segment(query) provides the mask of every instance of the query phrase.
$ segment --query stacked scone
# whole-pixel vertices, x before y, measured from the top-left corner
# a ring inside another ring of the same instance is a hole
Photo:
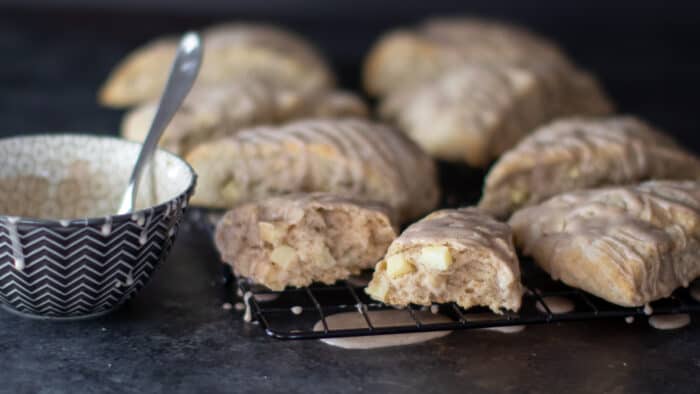
[[[600,118],[580,117],[561,119],[539,128],[500,158],[488,173],[479,207],[486,212],[509,221],[514,233],[516,245],[554,278],[587,291],[608,301],[622,306],[640,306],[670,295],[678,286],[686,286],[700,275],[700,260],[695,256],[700,246],[700,171],[700,159],[686,151],[669,137],[640,120],[629,116],[612,116]]]
[[[295,119],[320,116],[329,117],[366,116],[368,111],[363,101],[356,95],[336,89],[333,74],[320,54],[302,38],[288,31],[262,24],[230,23],[205,29],[202,33],[205,50],[203,62],[196,82],[189,96],[168,127],[160,142],[162,146],[183,156],[199,144],[235,134],[242,129],[258,125],[279,124]],[[177,40],[174,36],[157,39],[136,50],[117,66],[101,90],[99,97],[102,104],[114,107],[135,107],[124,116],[121,133],[125,138],[139,141],[143,140],[155,113],[158,98],[165,83],[169,65],[175,55]]]
[[[364,76],[366,90],[381,99],[379,113],[382,118],[395,123],[431,155],[439,159],[461,162],[477,167],[485,167],[536,127],[555,118],[567,115],[603,115],[611,112],[612,106],[594,78],[571,63],[561,51],[549,41],[516,27],[500,23],[471,19],[435,19],[426,22],[415,28],[397,30],[380,39],[367,57]]]

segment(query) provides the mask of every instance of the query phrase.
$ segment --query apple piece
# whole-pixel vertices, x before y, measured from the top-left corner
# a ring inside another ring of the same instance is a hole
[[[431,268],[442,271],[449,269],[453,262],[452,256],[447,246],[427,246],[422,248],[416,262],[422,265]]]
[[[392,278],[396,278],[409,273],[415,271],[415,268],[412,263],[405,258],[402,254],[397,254],[391,256],[387,258],[387,274]]]

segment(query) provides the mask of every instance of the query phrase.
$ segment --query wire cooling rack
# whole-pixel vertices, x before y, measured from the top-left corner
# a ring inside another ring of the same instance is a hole
[[[252,284],[243,279],[232,281],[244,293],[251,292],[248,300],[253,316],[269,336],[280,339],[315,339],[337,337],[362,336],[437,331],[487,328],[615,318],[626,319],[638,316],[700,312],[700,304],[691,297],[687,289],[679,289],[671,297],[654,302],[648,307],[627,308],[614,305],[582,291],[565,286],[550,279],[530,262],[525,262],[522,280],[527,290],[523,297],[522,307],[518,312],[506,311],[501,315],[493,314],[485,308],[471,308],[466,310],[453,303],[436,305],[429,307],[411,306],[404,309],[408,323],[396,326],[377,326],[372,321],[371,311],[394,309],[370,299],[364,292],[364,286],[351,282],[343,281],[331,286],[317,285],[301,288],[292,288],[279,292],[271,291]],[[357,313],[361,316],[362,326],[352,329],[334,329],[327,316],[343,312]],[[550,308],[552,297],[564,297],[573,303],[574,310],[564,313],[556,313]],[[451,318],[451,323],[430,323],[421,318],[426,310]]]

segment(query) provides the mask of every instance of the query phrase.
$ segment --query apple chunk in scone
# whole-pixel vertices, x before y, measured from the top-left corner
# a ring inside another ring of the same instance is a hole
[[[455,302],[462,307],[485,306],[497,313],[502,313],[502,309],[518,310],[521,304],[522,290],[518,260],[512,241],[512,234],[508,225],[497,221],[474,208],[437,211],[407,228],[391,245],[385,257],[376,266],[373,278],[365,291],[373,298],[393,306],[405,306],[409,304],[426,305],[437,303]]]

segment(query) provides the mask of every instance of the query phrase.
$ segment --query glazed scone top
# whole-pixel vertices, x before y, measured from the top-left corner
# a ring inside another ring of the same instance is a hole
[[[278,128],[261,126],[241,132],[236,139],[243,144],[296,144],[328,154],[335,154],[357,164],[368,163],[367,167],[379,168],[389,181],[396,174],[397,180],[403,184],[402,189],[410,192],[424,187],[415,183],[425,180],[419,174],[434,168],[431,160],[414,144],[390,127],[360,119],[312,119],[289,123]],[[347,179],[353,191],[358,192],[363,185],[362,178],[369,176],[362,166],[354,165],[349,168],[337,167],[333,179]],[[302,179],[304,174],[299,173],[291,179]],[[302,166],[300,171],[307,171]],[[414,197],[425,197],[423,194]]]
[[[445,209],[434,212],[405,229],[389,248],[387,255],[396,254],[414,245],[429,244],[437,244],[448,245],[457,251],[461,251],[476,248],[484,248],[490,250],[502,260],[511,262],[517,266],[517,257],[512,246],[512,233],[510,228],[507,224],[491,218],[477,209],[471,208]]]
[[[515,148],[504,155],[502,160],[506,161],[511,157],[522,155],[529,157],[537,158],[535,154],[547,156],[563,151],[583,158],[592,156],[594,151],[612,144],[630,148],[627,154],[633,154],[635,150],[651,145],[669,148],[679,148],[672,139],[633,116],[611,116],[609,117],[574,117],[557,120],[540,128],[520,142]]]
[[[628,116],[584,118],[580,117],[561,119],[544,126],[525,138],[514,148],[503,155],[487,175],[484,194],[479,206],[500,217],[521,206],[536,203],[559,192],[615,184],[624,184],[651,179],[700,179],[700,160],[677,145],[672,139],[638,119]],[[512,193],[518,194],[518,199],[512,200]],[[552,173],[556,168],[557,174]]]
[[[447,69],[467,63],[527,66],[545,64],[557,67],[562,66],[568,68],[572,65],[554,44],[521,28],[504,23],[468,18],[443,18],[428,20],[414,29],[399,29],[385,35],[373,48],[367,58],[364,71],[365,87],[370,94],[382,96],[398,88],[438,76]]]
[[[297,120],[279,127],[260,127],[244,130],[234,136],[199,145],[186,157],[200,175],[198,190],[192,202],[209,206],[230,207],[238,203],[271,196],[267,190],[254,187],[262,183],[272,183],[276,194],[307,191],[321,191],[348,193],[352,196],[382,201],[394,208],[402,221],[422,215],[434,208],[439,198],[435,164],[422,150],[400,133],[389,127],[363,119],[323,119]],[[222,185],[230,178],[235,178],[237,195],[227,199],[222,193]],[[274,173],[265,173],[269,167],[274,167]]]
[[[516,168],[520,171],[538,166],[563,161],[579,163],[589,161],[595,157],[600,150],[614,150],[619,153],[619,162],[625,178],[634,180],[637,173],[646,171],[655,164],[647,161],[648,157],[644,152],[653,149],[668,150],[670,154],[681,155],[685,154],[672,139],[636,118],[628,116],[617,116],[600,118],[572,118],[560,119],[542,127],[523,139],[511,150],[504,154],[490,172],[486,180],[486,188],[494,187],[514,173]],[[698,163],[691,155],[687,155],[690,164]]]
[[[700,265],[696,258],[700,245],[700,184],[692,181],[650,181],[638,185],[588,190],[559,195],[539,205],[523,209],[515,213],[510,221],[518,244],[526,254],[531,255],[554,277],[598,295],[620,305],[637,306],[669,295],[677,286],[685,286],[700,273]]]
[[[168,126],[159,143],[163,147],[177,154],[184,155],[197,145],[212,139],[234,134],[241,129],[263,124],[276,124],[298,118],[319,116],[334,117],[344,117],[349,116],[362,117],[367,116],[368,110],[364,102],[357,96],[347,92],[335,90],[309,92],[283,87],[262,78],[249,77],[224,82],[214,85],[198,85],[193,88]],[[149,102],[128,112],[123,119],[121,133],[125,138],[138,141],[143,141],[157,109],[158,102]]]
[[[673,237],[677,235],[676,241],[681,241],[697,230],[700,222],[700,184],[693,181],[649,181],[638,185],[613,187],[572,192],[556,196],[537,206],[525,208],[515,213],[510,221],[511,226],[517,230],[518,239],[528,246],[533,239],[529,236],[539,237],[559,233],[573,233],[584,235],[606,237],[607,229],[612,229],[612,225],[625,227],[629,232],[623,235],[631,240],[659,237]],[[668,226],[676,228],[683,231],[670,233],[666,232],[654,234],[656,229]],[[618,244],[625,257],[634,255],[624,244]],[[531,252],[526,249],[525,254]]]
[[[270,25],[239,22],[232,22],[213,26],[204,30],[203,35],[208,49],[215,50],[232,46],[244,46],[269,48],[303,60],[307,64],[321,68],[325,67],[325,62],[311,46],[300,36],[290,31]]]
[[[215,83],[242,77],[263,76],[281,85],[311,91],[334,87],[334,77],[325,62],[312,46],[296,34],[270,25],[246,23],[228,23],[211,27],[202,32],[205,50],[204,58],[196,85]],[[128,55],[113,71],[99,93],[100,102],[106,105],[120,107],[141,103],[159,97],[167,77],[169,64],[175,56],[177,45],[177,37],[163,37],[150,42]]]
[[[307,209],[326,208],[330,209],[332,208],[343,207],[351,211],[363,209],[384,214],[394,224],[391,215],[392,213],[388,206],[382,203],[340,195],[332,193],[318,192],[311,193],[298,193],[282,196],[271,197],[251,203],[259,208],[259,214],[258,219],[262,221],[282,221],[292,225],[301,221]]]
[[[380,116],[397,122],[400,128],[432,156],[451,161],[464,161],[473,166],[483,166],[502,151],[501,146],[513,145],[527,129],[527,125],[534,125],[543,115],[543,108],[536,105],[542,101],[537,93],[542,90],[534,75],[524,70],[512,67],[486,67],[479,65],[465,65],[446,73],[432,82],[408,86],[397,90],[383,100],[380,107]],[[530,102],[521,104],[526,98]]]
[[[596,81],[587,74],[574,69],[567,72],[541,67],[524,68],[502,65],[465,64],[450,70],[430,81],[400,88],[385,97],[380,106],[380,116],[397,123],[399,127],[434,157],[452,161],[466,161],[470,166],[483,167],[512,147],[524,136],[540,125],[558,117],[576,114],[587,115],[604,115],[612,112],[612,105]]]
[[[240,71],[242,76],[246,77],[256,75],[265,77],[282,85],[309,91],[313,91],[334,86],[334,78],[324,59],[320,55],[305,39],[293,32],[270,25],[237,22],[218,25],[211,27],[203,31],[204,44],[207,51],[214,53],[223,52],[232,47],[248,48],[250,52],[243,54],[241,58],[233,58],[229,55],[221,58],[221,62],[247,62],[239,69],[228,69],[220,67],[212,67],[211,74],[203,73],[202,77],[215,81],[231,78],[232,71]],[[271,63],[275,61],[283,63],[284,66]],[[283,76],[280,71],[289,73]],[[274,52],[268,55],[266,51]]]
[[[416,30],[417,34],[433,41],[462,48],[473,56],[474,61],[494,63],[525,64],[568,64],[568,60],[554,43],[521,27],[503,22],[464,17],[456,17],[454,18],[436,18],[427,20]]]
[[[158,144],[176,154],[184,154],[198,143],[227,131],[232,132],[239,128],[259,123],[274,122],[276,115],[276,98],[274,92],[264,81],[257,79],[242,79],[211,86],[196,85],[190,92],[168,126]],[[122,122],[121,133],[125,138],[136,141],[143,141],[157,109],[158,102],[150,102],[132,110],[125,115]]]

